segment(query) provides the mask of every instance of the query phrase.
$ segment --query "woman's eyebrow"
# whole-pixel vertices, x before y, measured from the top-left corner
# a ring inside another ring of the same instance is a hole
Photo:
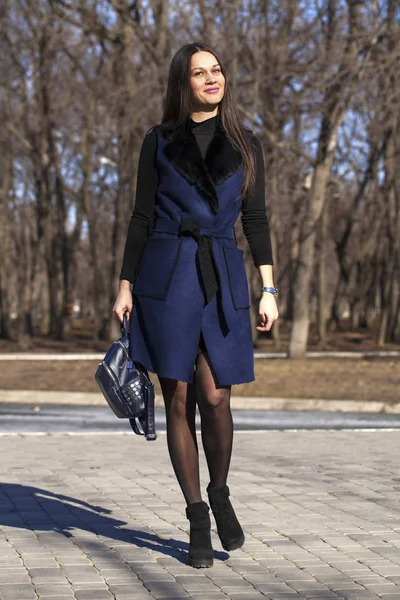
[[[196,69],[201,69],[206,68],[202,66],[198,66],[196,67],[195,67],[191,69],[192,71]],[[213,67],[219,66],[219,63],[215,64],[211,66]]]

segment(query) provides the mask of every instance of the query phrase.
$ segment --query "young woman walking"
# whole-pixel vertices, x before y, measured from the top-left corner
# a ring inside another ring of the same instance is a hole
[[[257,330],[268,331],[278,316],[272,272],[272,255],[264,191],[264,163],[261,145],[255,134],[240,123],[221,57],[206,43],[185,44],[176,53],[171,62],[164,111],[161,123],[151,128],[144,138],[139,158],[135,206],[130,221],[120,277],[120,288],[114,307],[118,320],[125,312],[129,315],[133,359],[158,376],[165,404],[167,423],[167,443],[172,465],[186,501],[186,514],[190,524],[190,539],[188,563],[194,567],[210,567],[213,563],[213,549],[211,544],[209,506],[212,510],[223,549],[228,551],[242,547],[245,537],[229,498],[227,479],[232,452],[233,426],[230,404],[231,385],[254,381],[254,363],[248,286],[242,251],[237,247],[234,226],[240,211],[245,235],[262,282]],[[210,478],[207,490],[209,504],[202,500],[195,423],[196,403],[201,416],[201,435]]]

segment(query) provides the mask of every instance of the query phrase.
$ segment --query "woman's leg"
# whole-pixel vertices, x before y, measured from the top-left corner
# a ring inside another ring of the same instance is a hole
[[[202,501],[200,488],[199,473],[198,448],[195,429],[196,397],[195,382],[197,373],[194,373],[193,383],[190,384],[172,379],[159,378],[165,404],[167,425],[167,443],[172,465],[187,504],[198,502]]]
[[[230,490],[226,483],[231,459],[233,436],[233,422],[230,405],[231,386],[217,386],[210,361],[204,343],[203,345],[203,353],[197,357],[196,385],[197,399],[201,416],[201,428],[203,445],[209,469],[210,481],[207,487],[207,491],[210,504],[217,526],[217,531],[224,549],[230,551],[241,547],[246,539],[229,498]]]
[[[195,428],[196,401],[195,382],[195,372],[192,384],[165,378],[159,378],[166,408],[167,426],[167,440],[171,461],[178,481],[187,502],[186,515],[190,523],[190,539],[188,555],[188,564],[196,568],[213,566],[213,550],[211,540],[211,526],[208,504],[202,501],[200,488],[198,450]]]
[[[197,356],[196,371],[196,393],[201,419],[201,432],[203,445],[210,476],[210,487],[222,486],[226,484],[231,458],[233,437],[233,423],[230,405],[231,386],[218,386],[216,382],[206,350],[203,345],[204,351]]]

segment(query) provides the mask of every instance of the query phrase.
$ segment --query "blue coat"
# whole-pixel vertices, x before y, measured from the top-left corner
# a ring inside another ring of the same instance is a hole
[[[254,360],[250,318],[249,292],[242,250],[237,247],[234,235],[234,226],[243,205],[239,197],[243,174],[242,157],[233,147],[219,125],[203,159],[195,138],[188,127],[175,130],[156,125],[157,139],[156,163],[159,179],[155,205],[153,226],[143,249],[136,271],[133,292],[134,306],[131,316],[131,338],[132,358],[160,377],[192,382],[200,332],[202,332],[218,385],[231,385],[254,381]],[[218,290],[208,302],[207,294],[218,281]],[[214,269],[210,269],[210,256]]]

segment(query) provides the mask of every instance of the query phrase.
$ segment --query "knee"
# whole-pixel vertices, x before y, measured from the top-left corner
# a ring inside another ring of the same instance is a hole
[[[165,408],[167,417],[172,415],[176,418],[186,418],[187,408],[187,393],[186,384],[175,381],[173,385],[166,386],[164,381],[162,387]]]
[[[224,389],[218,390],[218,389],[203,396],[201,404],[203,411],[208,414],[212,415],[217,412],[222,410],[226,410],[229,406],[230,395],[228,391]]]
[[[174,395],[170,400],[167,407],[167,413],[168,413],[176,418],[187,419],[187,408],[186,397],[179,395]]]

